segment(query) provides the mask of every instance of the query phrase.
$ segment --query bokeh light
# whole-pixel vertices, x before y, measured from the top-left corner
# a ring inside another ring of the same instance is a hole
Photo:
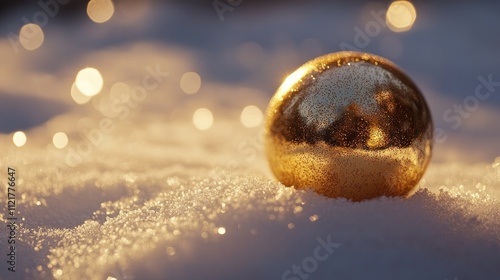
[[[77,75],[75,83],[79,91],[83,94],[87,96],[93,96],[97,94],[102,90],[103,84],[103,79],[100,73],[97,69],[93,68],[86,68],[79,71]]]
[[[493,168],[499,168],[499,172],[500,170],[500,156],[498,157],[496,157],[494,163],[492,165]]]
[[[196,128],[203,131],[206,130],[210,129],[213,124],[214,119],[212,113],[209,109],[205,108],[200,108],[195,111],[195,112],[193,116],[193,123]]]
[[[16,132],[15,132],[13,136],[13,142],[17,147],[21,147],[25,145],[26,144],[27,138],[24,132],[20,131]]]
[[[33,50],[37,49],[41,46],[44,41],[44,34],[42,29],[39,25],[31,23],[28,23],[21,28],[19,36],[19,40],[22,46],[27,50]]]
[[[197,73],[193,72],[190,72],[186,73],[181,77],[180,84],[181,89],[187,94],[194,94],[198,92],[201,86],[201,78]]]
[[[113,106],[116,102],[121,103],[128,102],[131,97],[130,95],[131,91],[130,87],[128,84],[121,82],[115,82],[111,87],[108,94],[102,94],[97,97],[92,99],[92,104],[94,108],[101,112],[104,116],[111,117],[117,117],[117,111],[113,110]]]
[[[226,229],[223,227],[219,227],[217,231],[219,235],[224,235],[226,233]]]
[[[173,256],[177,253],[176,252],[175,248],[171,247],[167,247],[166,252],[169,256]]]
[[[112,85],[112,86],[110,90],[110,95],[113,100],[118,100],[122,102],[126,102],[130,97],[131,89],[129,85],[125,83],[121,82],[117,82]]]
[[[113,16],[114,12],[114,6],[112,1],[110,0],[90,0],[87,6],[87,13],[90,19],[95,22],[98,23],[103,23],[107,21]]]
[[[71,89],[71,96],[74,101],[78,104],[81,105],[87,103],[91,98],[91,96],[84,95],[77,87],[75,83],[73,83]]]
[[[388,26],[392,31],[397,32],[402,32],[407,31],[411,29],[416,19],[417,13],[416,15],[416,10],[412,3],[408,1],[395,1],[390,5],[386,15],[386,22]]]
[[[261,110],[257,107],[253,105],[252,105],[245,107],[242,111],[240,118],[241,123],[246,127],[250,128],[259,126],[262,123],[263,119],[263,114]]]
[[[67,145],[69,141],[69,140],[66,134],[62,132],[57,132],[59,133],[54,134],[53,139],[53,143],[56,148],[61,149],[65,148]]]
[[[314,222],[318,220],[319,218],[319,216],[315,214],[311,216],[310,215],[309,220],[312,222]]]

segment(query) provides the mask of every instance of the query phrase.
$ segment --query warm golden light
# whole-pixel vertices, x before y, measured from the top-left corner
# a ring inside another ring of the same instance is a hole
[[[79,71],[77,75],[75,83],[79,91],[84,95],[89,96],[93,96],[98,94],[102,90],[103,84],[103,79],[100,73],[97,69],[93,68],[86,68]]]
[[[53,274],[53,275],[55,278],[59,278],[63,275],[63,271],[61,269],[57,269]]]
[[[314,222],[318,220],[319,218],[319,216],[315,214],[311,216],[310,215],[309,220],[312,222]]]
[[[201,86],[201,78],[197,73],[193,72],[189,72],[184,74],[181,78],[180,83],[181,89],[187,94],[194,94],[198,92]]]
[[[18,147],[20,147],[24,146],[27,140],[27,138],[24,132],[20,131],[16,132],[15,132],[13,136],[13,140],[14,144]]]
[[[219,235],[224,235],[226,233],[226,229],[223,227],[219,227],[217,231]]]
[[[65,148],[67,145],[69,141],[69,140],[66,134],[62,132],[57,132],[59,133],[54,134],[53,139],[53,143],[56,148],[61,149]]]
[[[499,173],[500,171],[500,156],[498,157],[496,157],[494,163],[492,165],[493,168],[499,168]]]
[[[214,119],[211,111],[205,108],[201,108],[196,110],[193,116],[193,123],[197,129],[202,130],[202,131],[210,129],[213,124]]]
[[[291,74],[285,79],[283,83],[280,87],[279,91],[283,90],[288,91],[292,85],[293,85],[301,79],[306,74],[309,69],[306,67],[301,67]]]
[[[73,83],[71,89],[71,96],[74,101],[78,104],[81,105],[87,103],[91,98],[91,96],[84,95],[77,87],[75,83]]]
[[[112,1],[110,0],[92,0],[88,3],[87,8],[87,13],[90,19],[95,22],[98,23],[103,23],[107,21],[113,16],[114,12],[114,6]]]
[[[176,252],[175,248],[171,247],[167,247],[166,252],[169,256],[173,256],[177,253]]]
[[[42,28],[36,24],[30,23],[23,26],[20,31],[19,38],[21,45],[27,50],[33,50],[37,49],[41,46],[44,41],[44,34]]]
[[[119,100],[123,102],[127,102],[129,97],[130,99],[130,94],[131,90],[129,85],[125,83],[121,82],[116,82],[118,83],[113,84],[110,90],[110,95],[113,100]]]
[[[407,196],[414,190],[422,177],[431,157],[433,132],[433,126],[429,108],[421,92],[401,70],[391,62],[381,57],[371,54],[358,52],[342,51],[321,56],[305,63],[285,81],[272,98],[265,115],[263,140],[268,161],[272,171],[278,180],[286,186],[302,189],[310,189],[328,197],[343,197],[354,201],[358,201],[383,196]],[[294,213],[298,213],[302,208],[294,209]]]
[[[380,91],[382,92],[378,92],[375,96],[375,99],[377,102],[379,106],[383,106],[384,107],[391,113],[393,113],[396,107],[393,96],[389,91]]]
[[[386,15],[386,22],[388,26],[392,31],[397,32],[402,32],[407,31],[411,29],[416,19],[416,12],[415,8],[411,2],[407,1],[395,1],[390,5]]]
[[[383,131],[378,127],[373,127],[370,129],[370,133],[369,138],[367,142],[368,147],[373,148],[375,148],[383,146],[385,143],[385,136]]]
[[[283,100],[283,96],[287,95],[290,91],[292,91],[291,87],[299,83],[310,69],[310,67],[305,65],[303,65],[303,66],[299,68],[294,72],[285,78],[285,79],[281,86],[280,86],[270,102],[271,107],[275,104],[282,101]]]
[[[264,117],[262,111],[257,107],[253,105],[252,105],[245,107],[242,111],[240,118],[241,123],[246,127],[250,128],[259,126],[262,122]]]

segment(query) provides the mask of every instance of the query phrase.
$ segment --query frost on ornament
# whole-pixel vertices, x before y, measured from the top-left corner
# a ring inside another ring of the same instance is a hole
[[[304,64],[287,78],[270,101],[266,117],[266,152],[272,171],[283,184],[301,189],[310,187],[321,194],[331,197],[342,197],[356,201],[382,196],[404,196],[409,194],[420,180],[431,158],[433,125],[430,112],[422,94],[416,86],[396,65],[385,59],[368,53],[346,52],[338,52],[319,57]]]

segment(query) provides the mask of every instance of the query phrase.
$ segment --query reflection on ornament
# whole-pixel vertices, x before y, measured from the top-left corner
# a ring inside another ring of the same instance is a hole
[[[322,56],[306,63],[288,77],[270,101],[266,116],[266,152],[272,171],[283,184],[301,189],[310,188],[321,194],[331,197],[342,197],[356,201],[382,196],[403,196],[408,194],[416,185],[421,178],[429,162],[431,156],[433,127],[430,112],[424,98],[414,83],[399,69],[391,62],[381,57],[366,53],[348,52],[340,52]]]

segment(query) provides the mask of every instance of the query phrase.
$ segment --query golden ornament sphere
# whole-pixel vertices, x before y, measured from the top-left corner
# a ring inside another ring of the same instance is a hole
[[[346,51],[328,54],[309,61],[289,76],[279,88],[271,100],[266,114],[265,135],[265,146],[270,167],[277,178],[285,185],[301,189],[310,188],[328,197],[342,197],[356,201],[382,196],[405,196],[413,189],[422,177],[431,157],[433,130],[431,114],[424,98],[418,88],[396,65],[384,58],[371,54]]]

